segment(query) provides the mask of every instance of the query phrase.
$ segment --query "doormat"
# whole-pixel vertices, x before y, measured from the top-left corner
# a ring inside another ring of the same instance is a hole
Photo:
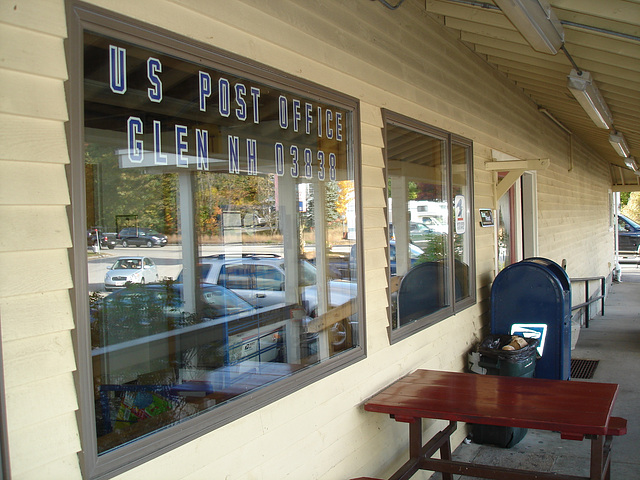
[[[599,363],[599,360],[573,359],[571,359],[571,366],[570,377],[577,379],[589,379],[593,378],[594,373]]]

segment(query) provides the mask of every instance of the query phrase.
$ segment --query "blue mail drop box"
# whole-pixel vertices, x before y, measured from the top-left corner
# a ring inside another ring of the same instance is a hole
[[[539,352],[541,356],[537,362],[534,377],[540,378],[568,380],[570,376],[571,350],[571,292],[570,281],[564,269],[553,261],[543,258],[529,258],[504,268],[496,277],[493,283],[491,293],[491,333],[498,335],[514,333],[525,336],[536,336],[539,340]]]

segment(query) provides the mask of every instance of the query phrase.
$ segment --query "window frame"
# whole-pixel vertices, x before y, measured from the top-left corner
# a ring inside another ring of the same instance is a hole
[[[477,299],[476,284],[474,184],[473,153],[473,144],[471,140],[390,110],[382,109],[382,131],[384,143],[383,154],[385,166],[385,178],[386,218],[389,218],[388,193],[388,168],[387,125],[391,124],[403,128],[444,141],[447,171],[446,176],[446,192],[449,216],[447,241],[449,254],[446,260],[446,265],[450,272],[455,272],[454,263],[454,224],[452,212],[453,208],[452,147],[456,145],[464,148],[467,168],[466,174],[467,178],[468,198],[466,204],[466,212],[467,218],[465,235],[469,235],[469,263],[468,267],[469,285],[469,295],[461,300],[455,300],[455,273],[448,275],[447,292],[452,299],[450,305],[403,326],[393,328],[391,288],[390,246],[388,242],[386,250],[388,265],[387,270],[389,282],[388,293],[389,302],[388,313],[389,326],[388,328],[390,343],[394,344],[444,320],[476,304]],[[388,224],[385,228],[387,241],[389,242]]]
[[[87,271],[85,198],[83,144],[84,135],[83,34],[85,30],[119,39],[144,47],[174,55],[183,60],[197,62],[209,68],[255,80],[286,91],[340,106],[352,112],[351,130],[346,153],[353,158],[355,206],[357,218],[361,218],[362,210],[361,196],[360,103],[358,99],[253,61],[120,14],[76,0],[66,0],[68,37],[65,47],[69,77],[65,85],[68,103],[69,121],[66,127],[70,160],[67,171],[71,197],[69,212],[74,247],[71,256],[74,285],[71,297],[76,323],[74,342],[78,372],[79,426],[82,446],[81,465],[84,478],[111,478],[277,401],[366,357],[366,336],[364,295],[364,271],[361,241],[357,241],[358,279],[356,303],[359,322],[358,333],[358,345],[349,350],[244,397],[138,439],[98,456],[91,357]],[[356,222],[356,239],[362,239],[362,222]]]

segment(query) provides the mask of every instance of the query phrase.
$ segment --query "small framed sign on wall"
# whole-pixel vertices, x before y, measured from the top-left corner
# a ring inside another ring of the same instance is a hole
[[[480,225],[483,227],[489,227],[494,226],[493,211],[490,209],[479,209],[480,215]]]

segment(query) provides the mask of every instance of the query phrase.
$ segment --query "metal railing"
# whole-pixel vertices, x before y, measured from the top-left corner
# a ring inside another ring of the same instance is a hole
[[[605,307],[605,298],[606,290],[605,292],[606,281],[604,276],[598,276],[596,277],[572,278],[571,277],[572,291],[574,282],[584,282],[585,286],[585,301],[579,304],[572,306],[572,311],[583,309],[585,321],[585,327],[589,329],[590,311],[590,305],[600,300],[601,302],[601,315],[604,315]],[[600,281],[600,287],[593,297],[590,297],[590,282]]]

